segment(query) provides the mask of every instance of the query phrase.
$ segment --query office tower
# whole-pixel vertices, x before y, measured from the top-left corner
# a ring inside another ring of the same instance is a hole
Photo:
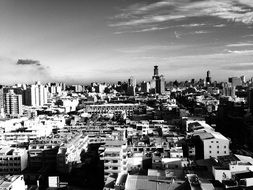
[[[244,75],[240,77],[243,84],[247,83],[246,82],[246,77]]]
[[[0,91],[0,109],[3,108],[4,104],[4,95],[3,88],[1,88]]]
[[[158,76],[159,72],[158,74],[158,66],[154,66],[154,76],[152,77],[157,76]]]
[[[230,82],[232,86],[236,87],[237,86],[241,86],[242,85],[242,81],[241,78],[237,77],[230,77],[228,80],[228,82]]]
[[[210,85],[211,83],[210,71],[207,71],[206,84],[206,85]]]
[[[4,117],[4,95],[3,88],[0,88],[0,117]]]
[[[106,84],[97,84],[99,85],[95,86],[95,92],[100,93],[104,93],[105,90],[107,86]]]
[[[235,87],[233,86],[224,86],[223,89],[223,95],[226,96],[230,96],[234,98],[235,98],[236,94],[235,96]]]
[[[154,74],[152,78],[152,80],[150,86],[151,90],[150,88],[151,91],[155,91],[155,93],[157,93],[161,94],[165,92],[165,79],[163,75],[159,76],[158,67],[159,66],[154,66]]]
[[[150,83],[145,81],[144,80],[141,84],[141,92],[147,93],[148,91],[149,93],[150,87]]]
[[[161,75],[156,81],[156,92],[160,94],[163,94],[165,91],[165,79],[163,75]]]
[[[13,90],[9,90],[9,92],[4,94],[4,110],[6,114],[7,115],[12,116],[21,115],[22,113],[22,95],[19,95],[15,94]]]
[[[24,105],[33,106],[37,107],[38,106],[42,106],[47,103],[47,94],[48,92],[47,87],[39,83],[34,84],[36,85],[31,85],[31,86],[27,88],[24,94],[24,98],[25,100]]]
[[[66,89],[66,84],[62,82],[60,84],[62,92],[63,91],[67,90]]]
[[[136,80],[132,75],[128,80],[128,84],[129,86],[133,86],[136,87]]]
[[[252,87],[248,89],[248,101],[247,99],[248,103],[248,106],[250,113],[253,113],[253,87]]]
[[[131,76],[128,80],[127,95],[131,96],[135,96],[136,92],[135,93],[136,83],[136,79],[135,78]]]

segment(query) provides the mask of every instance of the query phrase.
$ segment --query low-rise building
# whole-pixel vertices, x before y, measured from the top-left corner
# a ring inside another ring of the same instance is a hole
[[[26,190],[27,188],[26,184],[25,186],[25,182],[23,176],[24,175],[4,175],[0,176],[0,190]]]

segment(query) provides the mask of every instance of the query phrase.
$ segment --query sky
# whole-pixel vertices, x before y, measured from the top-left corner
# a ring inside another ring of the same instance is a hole
[[[163,74],[167,81],[176,80],[200,79],[206,77],[206,71],[210,69],[213,80],[226,81],[228,77],[245,75],[247,80],[253,77],[253,0],[248,0],[106,0],[0,0],[0,84],[31,83],[37,80],[44,82],[52,81],[61,81],[69,83],[79,83],[123,81],[134,75],[138,82],[144,80],[149,81],[153,74],[153,65],[159,65],[159,74]]]

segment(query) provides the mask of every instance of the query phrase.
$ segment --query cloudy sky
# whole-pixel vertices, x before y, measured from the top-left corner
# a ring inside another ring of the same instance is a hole
[[[253,0],[112,0],[0,0],[0,83],[32,82],[36,80],[49,81],[70,81],[87,83],[93,81],[110,81],[125,80],[133,75],[138,80],[150,80],[153,73],[153,65],[159,65],[160,73],[164,75],[167,80],[180,80],[204,78],[207,70],[211,70],[211,76],[216,80],[227,80],[227,77],[245,75],[248,79],[253,76]]]

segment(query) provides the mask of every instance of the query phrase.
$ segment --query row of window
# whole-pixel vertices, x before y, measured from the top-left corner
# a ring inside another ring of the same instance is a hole
[[[20,166],[20,163],[0,163],[0,166]]]
[[[20,168],[13,168],[15,169],[11,168],[0,168],[0,172],[12,172],[10,171],[19,172],[20,170]]]
[[[15,158],[11,157],[0,157],[0,160],[20,160],[20,157],[13,157]]]
[[[211,144],[209,147],[210,148],[212,148]],[[227,148],[227,146],[224,146],[224,148]],[[217,146],[218,149],[220,146]]]
[[[220,154],[220,151],[217,151],[217,154]],[[213,151],[209,151],[210,155],[212,152]],[[224,151],[224,155],[225,154],[228,152]]]

